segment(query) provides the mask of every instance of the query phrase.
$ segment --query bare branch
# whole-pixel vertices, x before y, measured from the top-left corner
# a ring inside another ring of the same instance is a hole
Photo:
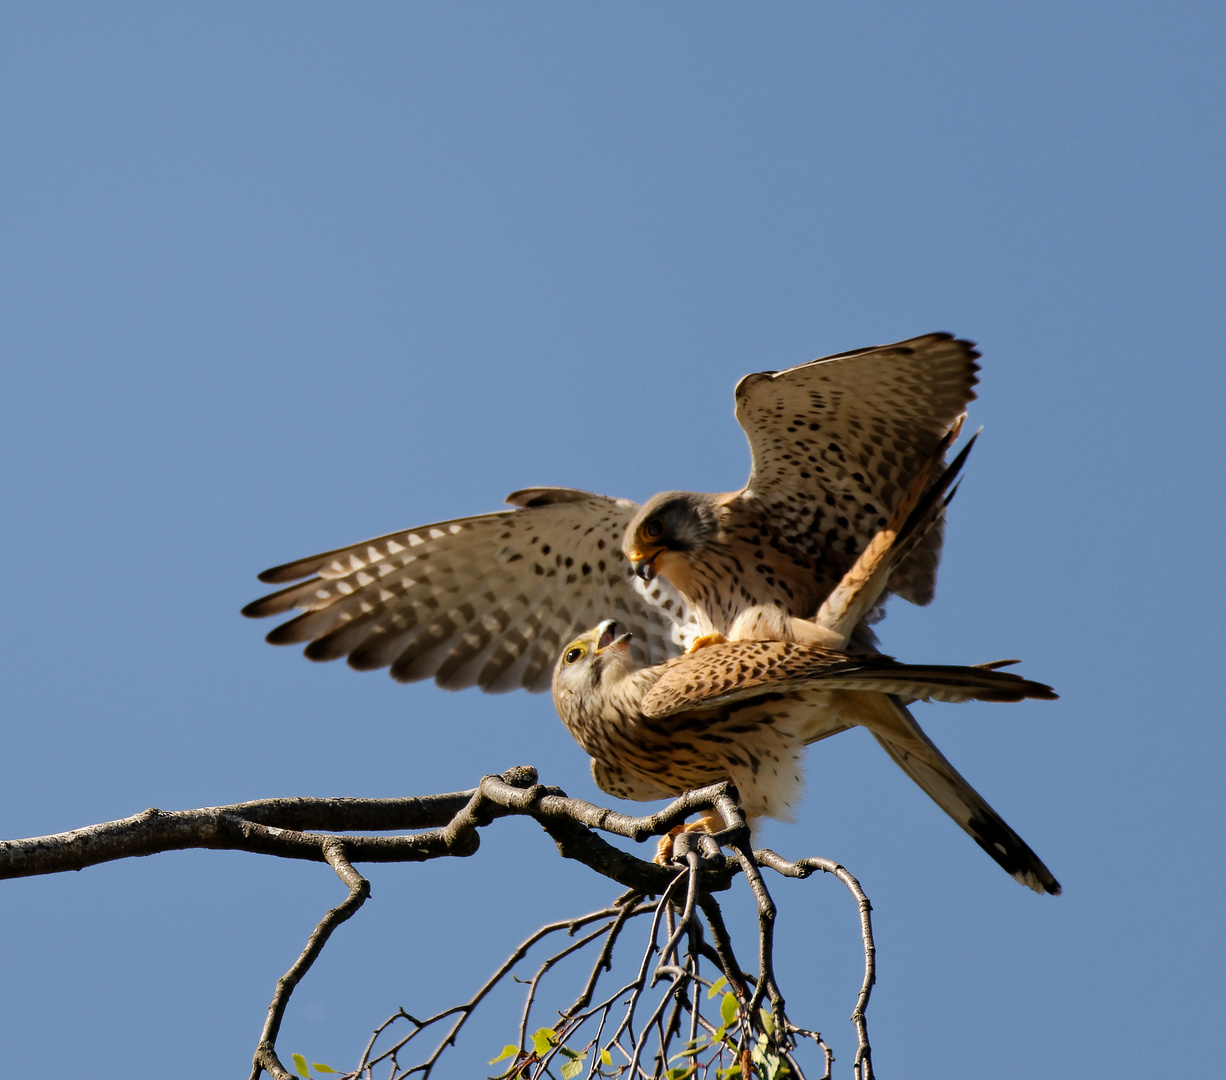
[[[815,857],[789,862],[768,848],[754,853],[759,862],[785,876],[803,878],[818,870],[836,876],[852,894],[858,903],[865,962],[865,972],[860,992],[851,1019],[856,1027],[859,1043],[853,1069],[856,1080],[873,1080],[871,1052],[867,1029],[867,1009],[872,987],[875,983],[875,945],[871,923],[871,903],[855,877],[841,865],[831,860]],[[829,1055],[829,1050],[817,1035],[818,1042]]]
[[[250,1080],[256,1080],[263,1070],[279,1080],[290,1077],[275,1053],[275,1043],[290,996],[299,982],[316,960],[335,928],[352,916],[370,895],[369,882],[358,874],[346,857],[343,842],[331,838],[324,843],[325,856],[339,877],[349,888],[349,895],[342,903],[328,911],[308,940],[306,947],[292,966],[278,981],[263,1030],[254,1056]]]
[[[486,776],[470,791],[407,799],[269,799],[182,811],[147,810],[132,817],[45,837],[0,842],[0,878],[57,873],[133,856],[190,848],[226,849],[328,863],[349,889],[348,898],[324,915],[291,968],[278,981],[252,1062],[251,1080],[266,1072],[277,1080],[294,1080],[276,1053],[276,1041],[293,991],[320,954],[336,927],[354,914],[369,895],[369,885],[353,863],[418,861],[472,855],[480,848],[480,831],[502,816],[530,816],[544,828],[563,856],[580,862],[630,890],[605,909],[545,926],[525,940],[467,1001],[420,1020],[402,1008],[375,1029],[351,1078],[373,1079],[373,1068],[383,1062],[394,1080],[417,1074],[427,1078],[481,1003],[550,934],[600,924],[539,963],[528,985],[516,1052],[504,1077],[531,1080],[553,1075],[550,1062],[561,1061],[563,1076],[602,1074],[608,1054],[619,1053],[626,1064],[610,1066],[628,1080],[675,1073],[678,1059],[694,1078],[726,1067],[729,1053],[744,1076],[776,1074],[784,1063],[797,1080],[804,1078],[795,1054],[798,1039],[813,1043],[823,1056],[828,1080],[833,1056],[820,1035],[788,1020],[773,968],[774,905],[759,866],[799,879],[819,870],[838,876],[859,903],[866,973],[852,1018],[860,1042],[853,1069],[857,1080],[873,1080],[865,1013],[876,972],[869,903],[855,878],[836,862],[814,858],[789,862],[770,850],[755,852],[733,785],[724,782],[686,793],[655,814],[635,818],[568,797],[559,789],[538,784],[536,770],[521,766],[499,776]],[[574,1002],[528,1047],[529,1016],[544,980],[562,959],[602,940],[594,964]],[[740,969],[715,893],[728,889],[736,875],[744,874],[758,908],[758,977]],[[630,919],[654,912],[636,978],[592,1007],[601,973],[612,971],[613,949]],[[667,834],[696,812],[717,812],[725,828],[716,833],[681,830],[672,842],[673,866],[658,866],[609,843],[600,833],[640,841]],[[406,1069],[397,1058],[423,1031],[448,1020],[448,1030],[424,1061]],[[719,989],[699,969],[704,959],[716,965],[737,1005],[724,995],[716,1020],[702,1016],[703,988]],[[402,1020],[413,1029],[379,1053],[376,1049]],[[590,1021],[596,1032],[574,1048],[567,1045]],[[354,834],[379,830],[411,830],[387,837]],[[642,1063],[649,1042],[659,1039],[650,1064]],[[658,944],[662,924],[668,929],[663,947]],[[758,1009],[769,998],[771,1013]]]

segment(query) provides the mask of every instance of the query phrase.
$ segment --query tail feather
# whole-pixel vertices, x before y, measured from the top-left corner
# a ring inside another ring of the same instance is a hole
[[[837,669],[812,677],[813,688],[823,687],[868,691],[901,696],[910,700],[930,700],[957,703],[973,700],[993,702],[1017,702],[1027,699],[1055,700],[1059,697],[1050,686],[1013,674],[986,668],[954,665],[913,665],[892,663],[886,658],[867,658],[859,665],[849,664],[841,671]],[[798,678],[791,686],[800,687],[805,683]]]
[[[958,772],[926,735],[905,707],[895,699],[878,694],[856,694],[856,712],[883,748],[905,773],[992,858],[1015,879],[1038,893],[1060,894],[1061,886],[1039,857]]]

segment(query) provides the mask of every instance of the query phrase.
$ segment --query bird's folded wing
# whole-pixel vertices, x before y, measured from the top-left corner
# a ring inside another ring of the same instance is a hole
[[[739,641],[710,645],[666,663],[658,681],[644,698],[641,708],[644,715],[654,720],[684,711],[726,705],[772,694],[836,690],[874,691],[908,698],[954,702],[971,700],[1018,701],[1028,698],[1055,699],[1052,688],[1010,673],[975,667],[902,664],[886,656],[853,656],[825,648],[780,641]]]
[[[683,599],[664,581],[640,582],[621,553],[622,534],[637,506],[632,502],[575,490],[551,488],[516,492],[511,498],[522,508],[413,528],[275,567],[259,575],[267,583],[298,582],[249,604],[242,613],[255,618],[299,610],[304,613],[275,628],[266,639],[273,644],[308,643],[304,654],[317,661],[347,656],[350,665],[361,670],[390,666],[393,677],[403,682],[430,678],[449,690],[475,685],[493,693],[523,687],[535,692],[548,689],[554,660],[565,641],[612,614],[634,634],[632,644],[637,664],[656,664],[682,651],[693,637],[693,621]]]
[[[939,332],[892,344],[822,358],[784,371],[753,374],[742,379],[736,389],[736,415],[749,440],[753,467],[743,496],[762,504],[785,541],[805,547],[818,536],[836,582],[869,542],[975,394],[978,353],[970,343]],[[921,605],[932,600],[943,532],[939,523],[890,579],[890,591]]]

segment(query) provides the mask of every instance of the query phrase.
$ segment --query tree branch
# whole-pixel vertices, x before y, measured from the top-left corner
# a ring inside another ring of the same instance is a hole
[[[630,890],[605,910],[543,927],[519,946],[467,1002],[420,1021],[402,1009],[375,1030],[352,1077],[369,1077],[375,1064],[390,1062],[392,1077],[428,1076],[478,1006],[540,940],[557,931],[574,932],[596,921],[604,924],[544,960],[531,980],[508,1078],[551,1077],[550,1063],[561,1053],[563,1077],[597,1075],[614,1050],[628,1063],[616,1068],[630,1079],[658,1073],[676,1059],[691,1061],[697,1077],[699,1053],[710,1053],[701,1074],[720,1069],[727,1054],[734,1053],[743,1075],[775,1075],[786,1060],[793,1076],[803,1077],[793,1053],[798,1038],[814,1041],[825,1057],[827,1079],[833,1057],[819,1034],[790,1023],[772,966],[775,908],[759,866],[799,879],[821,870],[838,876],[859,902],[866,973],[852,1018],[860,1041],[854,1067],[856,1080],[873,1080],[865,1014],[876,972],[869,903],[853,876],[830,859],[787,860],[768,850],[754,852],[734,786],[724,782],[686,793],[652,816],[632,817],[568,797],[561,789],[538,784],[536,770],[521,766],[483,779],[469,791],[403,799],[305,798],[268,799],[181,811],[147,810],[131,817],[49,836],[0,842],[0,879],[57,873],[130,857],[194,848],[235,850],[328,863],[350,891],[346,899],[323,915],[296,961],[278,981],[253,1058],[250,1080],[265,1072],[277,1080],[295,1080],[277,1056],[276,1043],[291,996],[339,925],[355,914],[370,894],[369,883],[353,866],[362,862],[411,862],[472,855],[480,848],[480,831],[501,817],[526,816],[537,820],[565,858],[576,860]],[[561,959],[604,938],[579,997],[559,1017],[545,1042],[526,1046],[529,1013],[542,980]],[[740,970],[715,893],[728,889],[737,874],[744,874],[757,904],[759,968],[756,979]],[[613,946],[630,919],[655,912],[636,978],[591,1007],[601,973],[611,971]],[[610,843],[599,833],[640,841],[666,834],[700,811],[716,812],[725,827],[717,833],[683,832],[675,838],[671,866],[646,861]],[[420,1032],[450,1017],[456,1019],[425,1061],[405,1070],[396,1057]],[[720,989],[699,972],[702,959],[714,962],[728,985],[718,1024],[701,1016],[703,986],[713,995]],[[401,1019],[414,1027],[410,1033],[375,1056],[375,1044]],[[592,1020],[596,1035],[579,1050],[565,1044]],[[680,1054],[670,1052],[684,1028],[690,1033]],[[644,995],[662,981],[667,983],[652,1005]],[[640,1064],[653,1037],[655,1065]],[[626,1006],[620,1020],[610,1014],[620,998]],[[640,1002],[647,1019],[635,1034]],[[658,946],[660,926],[667,921],[666,942]],[[354,835],[374,831],[400,833],[386,836]],[[768,997],[772,1013],[758,1010]],[[706,941],[700,911],[711,934]]]
[[[254,1056],[250,1080],[258,1080],[261,1070],[266,1071],[277,1080],[294,1080],[278,1059],[275,1049],[275,1044],[289,999],[297,985],[314,963],[336,927],[351,917],[370,895],[370,883],[356,871],[345,855],[343,841],[328,838],[324,844],[325,857],[340,878],[349,888],[349,895],[342,903],[328,911],[308,940],[306,947],[292,966],[278,981],[274,996],[269,1006],[267,1018]]]

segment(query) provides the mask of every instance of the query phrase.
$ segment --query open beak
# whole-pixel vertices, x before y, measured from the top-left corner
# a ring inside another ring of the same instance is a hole
[[[618,634],[620,628],[615,620],[607,620],[598,627],[599,635],[595,652],[598,654],[609,648],[615,648],[628,644],[633,635],[629,632]]]

